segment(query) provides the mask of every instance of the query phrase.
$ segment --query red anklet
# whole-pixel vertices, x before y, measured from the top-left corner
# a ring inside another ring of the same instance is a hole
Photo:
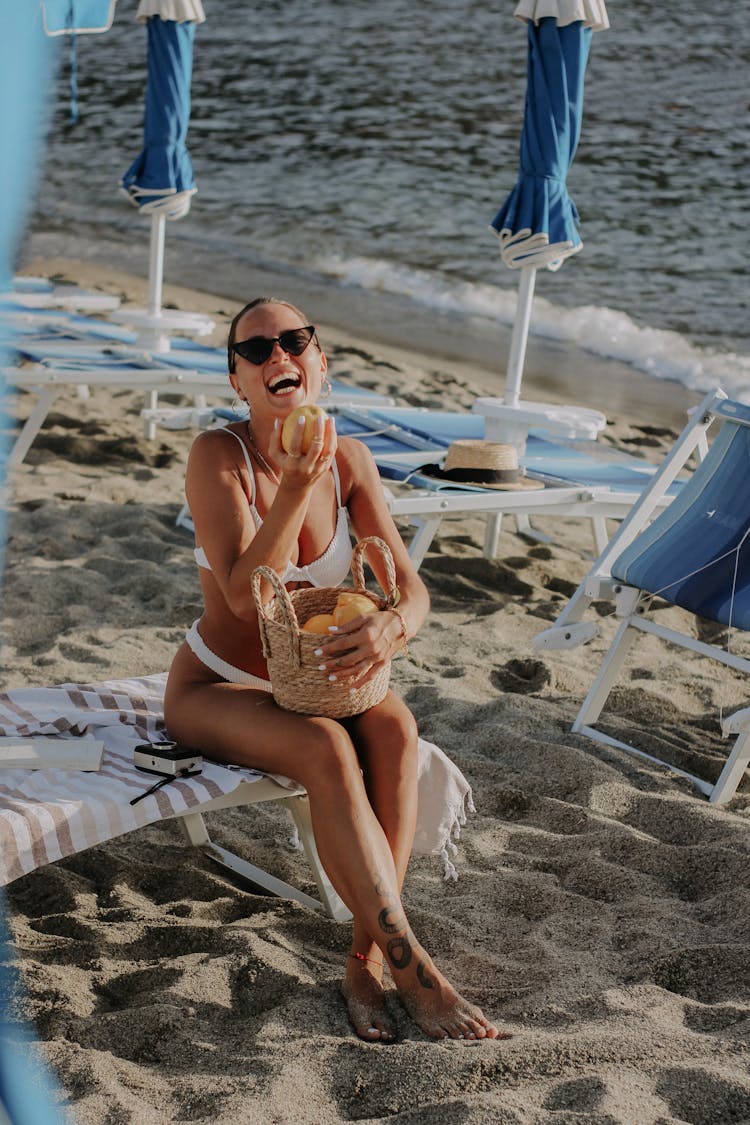
[[[364,954],[357,952],[353,953],[349,953],[348,956],[359,961],[363,963],[368,962],[376,965],[381,967],[381,962],[367,957]]]

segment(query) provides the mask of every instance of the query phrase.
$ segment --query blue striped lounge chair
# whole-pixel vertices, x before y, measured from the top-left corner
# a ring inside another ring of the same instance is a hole
[[[611,597],[621,621],[572,729],[603,744],[661,765],[690,780],[713,803],[726,803],[733,797],[750,761],[750,707],[737,711],[722,721],[723,736],[736,735],[719,776],[711,781],[610,735],[599,727],[603,710],[628,657],[645,633],[700,656],[714,659],[735,672],[750,673],[750,661],[731,649],[732,634],[750,630],[750,407],[728,399],[720,390],[704,398],[647,491],[617,532],[555,624],[534,640],[536,649],[567,648],[593,638],[599,627],[583,618],[592,601]],[[691,615],[724,626],[727,632],[713,644],[698,639],[688,620],[685,630],[656,621],[652,611],[665,604],[680,607]],[[711,426],[716,434],[702,460],[669,506],[652,518],[658,498],[694,451],[703,452]]]

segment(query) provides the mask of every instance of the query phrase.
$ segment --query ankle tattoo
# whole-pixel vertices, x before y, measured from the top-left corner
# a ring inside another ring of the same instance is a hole
[[[429,974],[424,961],[419,961],[416,972],[420,985],[425,989],[433,989],[435,986],[433,979]]]
[[[394,938],[389,941],[387,945],[387,952],[390,963],[396,969],[402,970],[406,968],[410,963],[412,959],[412,952],[411,945],[407,936],[403,935]]]

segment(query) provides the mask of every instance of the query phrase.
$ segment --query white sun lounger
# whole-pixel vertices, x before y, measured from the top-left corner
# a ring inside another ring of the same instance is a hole
[[[132,351],[119,351],[115,348],[100,359],[86,359],[66,362],[30,363],[25,367],[8,367],[1,370],[6,384],[36,395],[34,407],[12,444],[7,463],[9,469],[19,465],[26,456],[56,399],[67,390],[76,389],[82,397],[88,397],[90,387],[142,391],[147,406],[144,410],[144,431],[147,439],[154,439],[155,433],[154,412],[158,396],[167,394],[191,397],[196,405],[191,408],[204,411],[208,397],[229,403],[236,396],[224,371],[224,375],[161,361],[146,354],[141,357]],[[361,403],[386,404],[388,397],[333,381],[329,404]]]
[[[12,288],[6,292],[0,292],[0,302],[5,309],[32,310],[43,310],[56,309],[98,313],[114,311],[120,306],[120,298],[114,295],[90,291],[71,284],[57,285],[43,278],[17,276],[13,281]]]
[[[104,743],[104,757],[97,773],[64,769],[22,770],[0,766],[0,885],[4,885],[40,867],[149,824],[177,818],[188,842],[202,849],[210,859],[270,893],[292,899],[341,921],[351,916],[327,878],[316,851],[306,794],[298,784],[245,769],[232,769],[204,760],[201,775],[175,780],[132,806],[129,802],[158,779],[135,768],[132,755],[136,744],[164,740],[161,712],[165,675],[95,684],[22,689],[0,694],[0,732],[6,738],[22,740],[42,736],[59,740],[59,752],[64,755],[67,739],[83,733]],[[280,801],[291,815],[317,887],[319,898],[312,897],[212,842],[203,817],[206,813],[269,801]]]
[[[164,741],[163,702],[165,674],[93,684],[68,684],[47,688],[29,688],[0,693],[0,887],[38,868],[157,821],[177,819],[188,842],[200,848],[213,861],[272,894],[292,899],[342,922],[351,916],[323,869],[316,848],[307,796],[303,788],[287,778],[223,765],[203,759],[201,774],[173,780],[149,796],[142,796],[156,778],[135,768],[133,751],[139,743]],[[296,831],[292,842],[306,854],[319,897],[311,896],[211,841],[204,820],[204,814],[269,801],[280,802],[290,812]],[[467,812],[473,811],[471,788],[463,774],[438,747],[422,738],[418,739],[418,811],[413,853],[439,857],[444,880],[456,880],[457,874],[452,858]],[[2,765],[3,754],[15,756],[47,738],[44,759],[62,754],[60,768],[20,769],[14,764]],[[104,745],[100,769],[82,773],[71,759],[94,741]]]

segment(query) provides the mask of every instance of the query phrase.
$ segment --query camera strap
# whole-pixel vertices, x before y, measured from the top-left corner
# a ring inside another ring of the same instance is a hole
[[[129,803],[132,806],[155,792],[163,787],[168,783],[198,775],[202,772],[200,769],[192,771],[185,770],[180,770],[176,775],[168,774],[164,775],[145,791],[132,799]]]

